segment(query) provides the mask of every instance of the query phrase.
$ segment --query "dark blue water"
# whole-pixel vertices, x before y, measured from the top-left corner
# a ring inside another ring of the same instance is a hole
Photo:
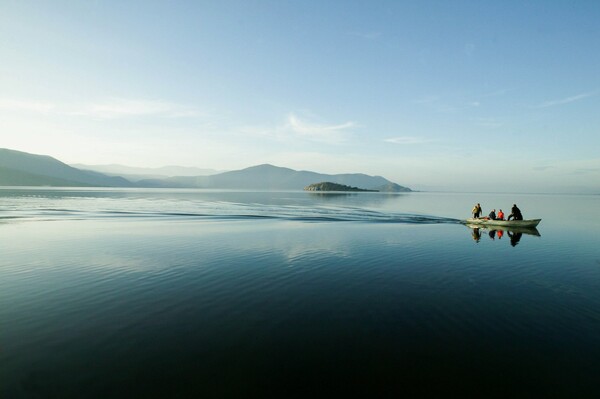
[[[420,193],[404,194],[358,193],[346,195],[318,195],[302,192],[253,192],[178,190],[76,190],[2,189],[0,193],[0,390],[2,398],[129,397],[300,397],[354,393],[374,397],[400,396],[555,397],[598,397],[600,390],[600,252],[596,235],[600,228],[599,196],[495,195]],[[485,210],[519,204],[526,218],[542,218],[536,234],[522,233],[517,237],[481,229],[479,235],[459,222],[469,215],[473,202],[481,202]]]

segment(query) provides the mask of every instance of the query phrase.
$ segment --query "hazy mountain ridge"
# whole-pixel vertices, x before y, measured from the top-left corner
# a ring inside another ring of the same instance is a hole
[[[49,156],[31,154],[7,149],[0,149],[0,185],[78,186],[125,187],[201,188],[222,189],[301,190],[308,185],[324,181],[371,190],[394,192],[410,192],[409,188],[398,185],[380,176],[371,176],[359,173],[330,175],[309,171],[301,171],[266,164],[249,167],[241,170],[225,172],[207,176],[178,176],[163,178],[144,179],[132,182],[121,176],[109,176],[99,172],[77,169]]]
[[[92,186],[85,183],[67,180],[64,179],[30,173],[18,170],[8,168],[0,167],[0,186],[52,186],[71,187]]]
[[[211,175],[224,172],[213,169],[206,168],[188,167],[172,165],[154,168],[135,167],[117,164],[96,165],[80,164],[73,164],[69,166],[82,170],[92,171],[111,176],[120,176],[132,181],[156,179],[160,179],[177,176],[202,176]]]
[[[155,187],[186,187],[232,189],[259,189],[263,190],[278,189],[300,190],[309,185],[318,182],[327,181],[344,185],[359,187],[370,190],[393,192],[410,192],[409,188],[398,185],[380,176],[371,176],[361,173],[328,175],[310,171],[298,171],[288,168],[275,166],[268,164],[264,164],[246,168],[241,170],[231,171],[209,176],[183,177],[175,177],[158,180],[143,180],[137,183],[141,185]]]
[[[72,167],[52,157],[45,155],[39,155],[6,149],[0,149],[0,181],[12,181],[14,185],[29,185],[34,181],[39,181],[38,185],[44,185],[57,186],[62,185],[61,181],[70,186],[128,187],[134,186],[131,182],[121,177],[111,176],[107,176],[96,172],[80,170]],[[19,183],[15,178],[19,172],[24,179],[30,183],[14,184],[15,180]]]

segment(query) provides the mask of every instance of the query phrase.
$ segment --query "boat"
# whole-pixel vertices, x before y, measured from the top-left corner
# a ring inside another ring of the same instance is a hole
[[[515,220],[497,220],[482,218],[469,218],[465,220],[465,224],[470,225],[482,226],[499,227],[504,227],[508,229],[513,228],[534,228],[540,223],[541,219]]]

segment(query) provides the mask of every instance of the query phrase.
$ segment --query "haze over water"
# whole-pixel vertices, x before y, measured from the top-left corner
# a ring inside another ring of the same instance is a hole
[[[595,234],[600,227],[600,196],[424,193],[395,194],[377,193],[325,194],[289,191],[281,192],[174,190],[52,189],[0,189],[0,325],[0,397],[240,397],[273,395],[288,397],[353,392],[375,396],[408,394],[412,396],[469,394],[484,397],[596,397],[600,392],[600,255]],[[522,234],[517,241],[481,229],[478,241],[463,223],[475,201],[482,204],[485,214],[492,208],[508,210],[515,201],[527,218],[542,218],[537,235]]]

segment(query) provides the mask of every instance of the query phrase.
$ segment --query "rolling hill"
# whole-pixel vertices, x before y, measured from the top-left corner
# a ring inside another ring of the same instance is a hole
[[[226,172],[209,176],[183,177],[173,177],[165,179],[140,180],[137,185],[151,187],[188,187],[222,189],[249,189],[272,190],[278,189],[295,190],[300,190],[311,184],[324,181],[346,185],[360,187],[365,189],[389,192],[411,192],[409,188],[398,185],[380,176],[371,176],[364,174],[338,174],[334,175],[324,174],[308,171],[298,171],[283,167],[279,167],[267,164],[263,164],[235,171]]]
[[[23,186],[31,185],[40,186],[87,186],[110,187],[133,187],[131,182],[121,177],[109,176],[100,173],[89,171],[83,171],[72,167],[56,159],[49,156],[31,154],[24,152],[6,149],[0,149],[0,185]]]

